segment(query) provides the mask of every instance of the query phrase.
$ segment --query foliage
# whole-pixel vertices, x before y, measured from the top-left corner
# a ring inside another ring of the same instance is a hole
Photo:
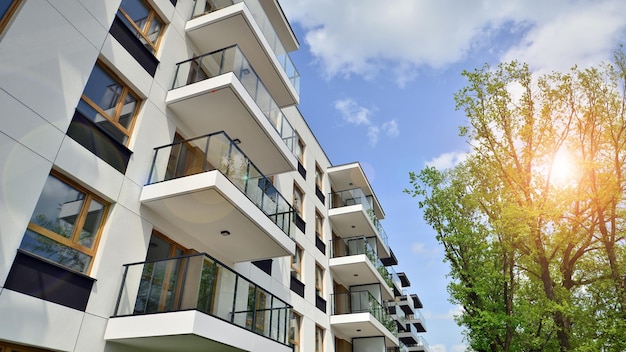
[[[466,328],[466,336],[471,348],[477,351],[536,351],[553,350],[570,351],[626,350],[626,247],[624,238],[626,181],[624,175],[626,160],[626,55],[618,49],[613,63],[586,69],[573,68],[567,73],[552,73],[540,76],[533,75],[527,66],[514,62],[463,73],[469,83],[455,95],[458,109],[463,109],[469,124],[460,128],[461,135],[467,139],[472,151],[465,161],[451,169],[439,170],[430,167],[409,175],[412,189],[406,191],[418,198],[426,221],[437,232],[437,239],[444,247],[452,281],[448,288],[451,301],[464,307],[456,321]],[[560,162],[568,154],[571,169],[564,174]]]

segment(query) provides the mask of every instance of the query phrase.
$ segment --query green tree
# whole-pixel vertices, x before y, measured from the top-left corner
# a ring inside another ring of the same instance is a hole
[[[461,128],[461,135],[466,137],[472,149],[466,161],[450,170],[440,171],[430,168],[409,175],[413,189],[408,192],[420,198],[419,206],[424,209],[424,218],[435,230],[449,263],[452,282],[449,286],[452,301],[462,305],[465,311],[457,321],[467,328],[467,338],[472,348],[479,351],[584,350],[626,350],[623,334],[626,327],[626,275],[624,259],[624,220],[626,181],[623,176],[626,154],[626,120],[625,111],[626,57],[617,50],[614,63],[588,69],[573,68],[570,72],[534,76],[527,66],[514,62],[463,72],[469,84],[455,95],[458,109],[463,109],[468,119],[468,125]],[[569,156],[571,167],[565,175],[562,160]]]

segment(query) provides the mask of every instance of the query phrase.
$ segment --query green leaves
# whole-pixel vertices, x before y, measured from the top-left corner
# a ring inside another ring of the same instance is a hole
[[[417,198],[425,220],[435,231],[450,266],[450,300],[465,309],[457,322],[467,328],[467,339],[473,350],[508,351],[572,350],[626,350],[626,274],[625,213],[626,180],[624,176],[626,161],[626,56],[621,50],[615,52],[615,63],[587,69],[572,68],[568,73],[555,72],[540,76],[533,75],[527,65],[513,62],[462,73],[469,83],[455,95],[456,107],[466,113],[469,125],[458,128],[460,136],[467,138],[472,150],[465,162],[449,170],[440,170],[430,167],[409,175],[411,188],[404,191]],[[567,153],[572,164],[563,181],[556,178],[559,157]]]

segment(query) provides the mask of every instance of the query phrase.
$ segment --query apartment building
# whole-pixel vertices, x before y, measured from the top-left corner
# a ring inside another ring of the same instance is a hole
[[[405,274],[395,272],[396,261],[381,222],[386,215],[359,162],[333,166],[298,109],[300,76],[289,55],[300,46],[277,0],[3,0],[0,4],[0,304],[0,351],[256,351],[345,352],[428,351],[428,346],[419,333],[426,332],[419,296],[408,292],[409,281]]]

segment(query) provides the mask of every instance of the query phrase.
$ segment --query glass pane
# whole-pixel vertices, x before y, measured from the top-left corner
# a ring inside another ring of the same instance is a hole
[[[138,104],[137,103],[138,99],[131,94],[127,94],[120,115],[118,122],[128,130],[129,130],[132,121]]]
[[[31,253],[35,254],[72,269],[84,273],[86,273],[90,263],[91,257],[74,249],[61,244],[51,239],[30,230],[27,230],[21,243],[20,248]]]
[[[31,222],[54,232],[66,238],[70,239],[74,229],[75,223],[80,212],[85,196],[83,193],[73,188],[50,174],[45,184],[34,212],[31,217]]]
[[[217,265],[217,279],[215,287],[215,296],[211,310],[211,314],[227,321],[233,321],[233,299],[235,292],[236,274],[220,265]]]
[[[78,243],[89,248],[92,248],[97,232],[101,225],[104,213],[105,206],[101,203],[93,199],[90,204],[85,222],[79,238]]]
[[[217,269],[213,260],[207,257],[204,258],[199,291],[197,308],[203,312],[210,313],[211,309],[214,291],[215,286],[217,282]]]
[[[122,86],[117,82],[106,72],[98,65],[95,65],[93,69],[83,93],[86,96],[101,108],[110,117],[114,116],[114,109],[120,98],[122,91]],[[99,122],[98,119],[94,119],[95,122]]]
[[[14,1],[10,1],[4,0],[5,1],[0,1],[0,19],[2,19],[6,13],[13,2]],[[0,348],[0,352],[2,350],[1,346]]]
[[[157,42],[160,35],[160,33],[163,27],[163,24],[161,20],[155,15],[152,20],[147,35],[148,39],[154,44],[156,45]]]
[[[129,16],[137,26],[138,28],[143,29],[147,21],[150,10],[142,0],[123,0],[120,6]]]

